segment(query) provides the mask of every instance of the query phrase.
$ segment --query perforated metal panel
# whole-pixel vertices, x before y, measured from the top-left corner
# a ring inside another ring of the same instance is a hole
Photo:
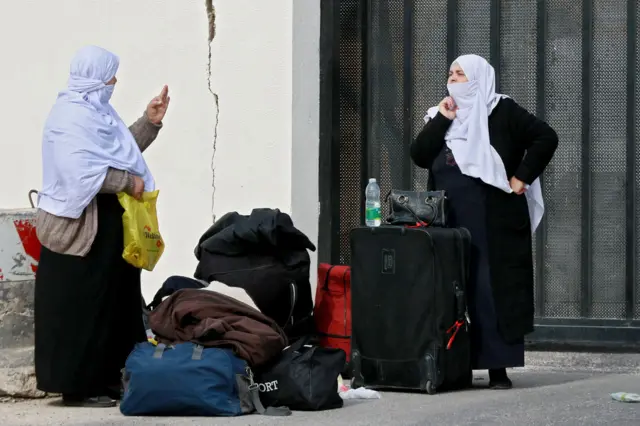
[[[636,234],[640,236],[640,143],[640,53],[640,7],[637,7],[635,20],[636,30],[635,34],[636,46],[635,83],[635,99],[631,100],[635,103],[635,132],[636,150],[635,161],[636,167],[635,180],[636,220]],[[635,317],[640,319],[640,268],[636,269],[635,286]],[[636,262],[640,266],[640,239],[636,239]]]
[[[502,0],[500,11],[500,69],[499,69],[501,85],[500,91],[509,95],[519,104],[531,112],[536,113],[537,91],[536,81],[537,51],[537,27],[536,22],[537,0],[521,0],[517,2]]]
[[[476,54],[484,57],[490,59],[490,43],[491,33],[490,28],[491,0],[458,0],[457,5],[457,32],[458,54]]]
[[[411,32],[404,30],[403,18],[405,11],[400,2],[395,3],[383,1],[371,2],[371,36],[369,48],[370,109],[369,144],[370,153],[373,163],[372,177],[378,178],[383,198],[393,188],[405,188],[411,183],[404,181],[403,176],[411,165],[408,160],[408,150],[403,129],[404,115],[403,111],[404,99],[403,89],[405,78],[411,78],[403,72],[403,65],[406,38],[411,37]],[[379,168],[379,174],[374,170]]]
[[[348,264],[350,260],[349,237],[349,231],[360,225],[363,193],[361,173],[362,168],[363,142],[361,114],[362,91],[360,89],[362,78],[361,50],[362,46],[361,33],[361,22],[358,15],[359,0],[341,0],[340,5],[339,36],[340,41],[339,52],[339,63],[340,71],[338,87],[340,102],[339,124],[340,146],[339,178],[340,196],[340,226],[339,259],[340,263]]]
[[[580,318],[581,282],[581,244],[582,240],[581,223],[581,204],[582,106],[582,87],[581,80],[582,58],[581,50],[582,40],[581,22],[582,12],[580,5],[572,0],[553,0],[548,3],[548,31],[545,48],[546,56],[546,84],[545,99],[547,120],[557,132],[560,142],[554,157],[544,176],[544,191],[547,231],[546,244],[543,258],[545,274],[544,291],[545,315],[551,317]]]
[[[625,254],[626,232],[625,212],[626,170],[626,115],[623,111],[626,100],[626,24],[626,2],[595,1],[594,6],[594,46],[593,93],[592,138],[590,148],[590,160],[592,176],[593,241],[592,262],[593,285],[592,290],[592,318],[625,318]]]
[[[500,14],[500,62],[498,72],[500,76],[500,92],[508,94],[520,105],[535,114],[537,105],[537,74],[536,70],[537,62],[537,29],[536,20],[531,18],[536,16],[537,6],[537,0],[523,0],[516,2],[502,0]],[[536,290],[541,284],[536,273],[535,282]],[[534,236],[533,246],[534,262],[536,261],[535,251],[536,245]],[[537,301],[538,292],[534,291]],[[534,272],[538,269],[534,265]]]
[[[339,2],[340,14],[340,165],[338,174],[340,189],[340,262],[349,263],[349,230],[361,224],[365,179],[371,175],[380,179],[383,197],[391,188],[426,189],[428,173],[409,163],[409,144],[422,127],[425,112],[446,94],[447,54],[475,53],[499,63],[500,92],[508,94],[532,113],[544,110],[544,118],[557,132],[561,143],[544,175],[545,219],[541,251],[535,253],[542,276],[536,276],[536,302],[547,319],[627,319],[627,303],[640,321],[640,268],[635,266],[635,299],[628,298],[627,277],[627,226],[634,225],[636,234],[640,236],[640,146],[635,149],[635,180],[628,182],[626,112],[628,75],[635,77],[635,138],[640,139],[640,59],[636,53],[635,67],[627,68],[627,1],[592,0],[590,9],[583,10],[583,2],[574,0],[458,0],[454,3],[446,0],[344,0]],[[635,185],[635,217],[627,218],[627,185]],[[593,66],[584,85],[583,72],[590,56]],[[636,238],[636,263],[640,266],[640,238]],[[592,17],[592,28],[583,28],[583,16]],[[636,27],[640,26],[640,7],[636,6]],[[446,36],[455,33],[455,44]],[[492,12],[499,6],[499,20]],[[636,28],[636,45],[640,36]],[[583,129],[590,129],[586,138]]]
[[[447,57],[447,27],[442,23],[447,21],[447,5],[445,1],[432,0],[428,1],[416,1],[414,8],[413,31],[414,36],[413,51],[413,88],[412,92],[413,102],[412,114],[413,132],[413,137],[417,136],[424,124],[424,118],[429,108],[437,104],[446,94],[446,85],[448,68]],[[415,190],[426,190],[428,181],[428,171],[413,166],[413,184]]]

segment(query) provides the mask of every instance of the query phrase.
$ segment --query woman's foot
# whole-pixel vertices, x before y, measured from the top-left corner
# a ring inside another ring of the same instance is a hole
[[[116,406],[116,401],[108,396],[86,397],[75,395],[64,394],[63,397],[63,405],[70,407],[97,408],[110,408]]]
[[[489,375],[490,379],[489,386],[490,389],[499,390],[507,390],[513,387],[511,380],[508,378],[505,367],[501,369],[493,369],[489,370]]]

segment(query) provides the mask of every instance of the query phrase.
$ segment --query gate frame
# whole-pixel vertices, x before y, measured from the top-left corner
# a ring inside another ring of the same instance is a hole
[[[564,349],[598,351],[640,351],[640,319],[634,319],[636,295],[635,280],[638,263],[636,259],[636,197],[635,178],[636,130],[635,74],[630,70],[635,70],[637,55],[637,0],[627,0],[627,92],[626,225],[625,309],[627,320],[590,319],[593,281],[591,268],[593,211],[591,198],[592,182],[589,147],[592,141],[590,118],[592,109],[593,31],[593,2],[599,0],[583,0],[582,42],[583,116],[582,145],[588,149],[582,149],[582,212],[581,319],[548,318],[544,316],[544,285],[536,285],[535,331],[526,337],[527,348],[540,349]],[[319,232],[318,251],[319,261],[335,264],[339,261],[340,205],[340,98],[339,94],[340,66],[339,60],[340,38],[340,0],[322,0],[321,5],[320,63],[320,121]],[[368,110],[369,74],[370,25],[361,25],[362,45],[362,94],[361,111],[363,132],[362,165],[362,180],[378,168],[368,144]],[[545,120],[546,60],[545,52],[548,23],[546,8],[547,0],[537,0],[537,98],[536,115]],[[500,85],[500,0],[491,0],[491,28],[490,61],[496,70],[496,86]],[[449,63],[455,59],[457,52],[457,0],[441,0],[447,2],[447,54]],[[538,282],[544,283],[543,255],[546,243],[546,222],[543,218],[536,235],[536,274]],[[359,22],[369,22],[372,0],[359,0]],[[405,102],[405,135],[411,127],[410,103]],[[411,7],[405,7],[404,23],[411,22]],[[411,64],[410,59],[404,58],[405,71]],[[404,0],[405,5],[413,5],[413,0]],[[402,89],[412,91],[411,86]]]

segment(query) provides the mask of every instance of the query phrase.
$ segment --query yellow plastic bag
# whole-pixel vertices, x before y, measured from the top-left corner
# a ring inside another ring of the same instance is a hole
[[[125,211],[123,215],[124,239],[124,250],[122,256],[130,264],[138,268],[152,271],[163,254],[165,246],[159,230],[156,206],[159,190],[151,192],[145,192],[139,201],[125,193],[118,193],[119,201]]]

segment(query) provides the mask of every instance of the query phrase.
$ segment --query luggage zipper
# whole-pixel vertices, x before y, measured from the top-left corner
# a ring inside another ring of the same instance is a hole
[[[292,325],[294,324],[294,320],[293,316],[295,308],[295,305],[297,301],[296,284],[293,280],[290,284],[291,306],[289,316],[286,322],[284,327],[288,326],[289,324]]]
[[[347,305],[347,296],[346,277],[347,273],[351,271],[345,269],[345,271],[342,278],[343,288],[344,310],[343,326],[344,324],[344,336],[348,335],[347,330],[347,311],[349,307]]]
[[[464,291],[460,287],[457,281],[453,281],[454,288],[454,292],[456,300],[456,312],[457,318],[454,324],[446,331],[446,335],[451,335],[446,347],[448,351],[451,348],[457,334],[463,325],[467,331],[470,323],[468,312],[464,302]]]

